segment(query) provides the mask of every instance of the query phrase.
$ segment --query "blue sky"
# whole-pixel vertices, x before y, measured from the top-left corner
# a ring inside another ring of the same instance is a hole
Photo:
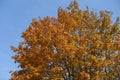
[[[25,31],[31,22],[32,19],[35,18],[41,17],[42,18],[46,16],[58,17],[57,16],[57,10],[59,6],[63,7],[64,8],[73,0],[0,0],[0,80],[9,80],[10,76],[9,71],[12,70],[16,70],[18,69],[16,64],[14,64],[14,60],[11,59],[11,56],[15,54],[15,53],[12,52],[10,48],[10,45],[16,46],[17,48],[18,43],[23,40],[21,37],[20,38],[22,32]],[[114,13],[112,19],[115,20],[115,17],[120,16],[120,0],[77,0],[79,4],[81,9],[85,9],[86,5],[89,6],[90,10],[93,10],[97,12],[101,10],[109,10],[113,12]]]

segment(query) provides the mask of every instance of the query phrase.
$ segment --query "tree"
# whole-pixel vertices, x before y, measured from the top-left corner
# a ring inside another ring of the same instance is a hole
[[[114,23],[113,23],[111,19],[111,15],[112,13],[108,11],[100,11],[99,15],[96,13],[86,8],[86,10],[80,10],[77,2],[73,1],[65,10],[61,8],[58,9],[58,18],[51,17],[46,17],[43,19],[33,19],[30,25],[26,31],[22,33],[22,37],[24,41],[19,43],[19,45],[17,48],[13,47],[11,47],[13,51],[17,53],[13,58],[15,62],[19,63],[19,66],[21,69],[17,71],[11,72],[12,75],[10,80],[108,80],[119,79],[120,77],[120,32],[119,19],[118,17]]]

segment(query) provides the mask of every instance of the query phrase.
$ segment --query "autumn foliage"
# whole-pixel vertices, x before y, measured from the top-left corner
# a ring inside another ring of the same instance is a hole
[[[119,19],[118,17],[114,23],[113,23],[111,19],[111,15],[112,13],[108,11],[101,11],[98,14],[86,8],[86,10],[80,10],[77,2],[73,1],[66,9],[59,8],[58,11],[58,18],[51,17],[46,17],[43,19],[37,19],[39,20],[33,19],[33,20],[30,25],[26,31],[22,33],[22,37],[24,41],[19,43],[19,45],[17,48],[13,47],[11,47],[13,51],[17,53],[13,58],[15,62],[19,63],[20,70],[11,72],[11,76],[12,75],[10,80],[109,80],[120,79],[120,32]]]

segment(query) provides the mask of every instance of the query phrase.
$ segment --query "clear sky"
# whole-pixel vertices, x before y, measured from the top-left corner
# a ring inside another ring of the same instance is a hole
[[[12,52],[10,48],[10,45],[16,46],[17,48],[18,43],[23,40],[21,37],[20,38],[22,32],[25,31],[31,22],[32,19],[35,18],[41,17],[42,18],[46,16],[58,17],[57,16],[57,10],[60,6],[64,8],[73,0],[0,0],[0,80],[9,80],[10,76],[9,71],[12,70],[16,70],[18,69],[16,64],[14,64],[14,60],[11,59],[11,55],[12,57],[15,53]],[[120,0],[77,0],[79,4],[81,9],[84,10],[86,6],[89,6],[90,10],[93,10],[97,12],[101,10],[109,10],[113,12],[114,13],[112,19],[115,20],[115,17],[120,16]]]

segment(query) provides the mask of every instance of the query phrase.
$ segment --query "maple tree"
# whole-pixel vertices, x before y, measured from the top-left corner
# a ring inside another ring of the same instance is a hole
[[[22,33],[22,37],[24,41],[19,43],[19,45],[17,48],[13,47],[11,47],[13,51],[17,53],[13,58],[15,62],[19,63],[20,70],[11,72],[11,76],[12,75],[10,80],[108,80],[119,79],[120,77],[120,32],[119,19],[118,17],[114,23],[113,23],[111,19],[111,17],[112,13],[108,11],[100,11],[99,15],[96,13],[86,8],[86,10],[80,10],[77,2],[73,1],[66,9],[59,8],[58,11],[58,18],[50,17],[46,17],[43,19],[33,19],[30,25],[26,31]]]

